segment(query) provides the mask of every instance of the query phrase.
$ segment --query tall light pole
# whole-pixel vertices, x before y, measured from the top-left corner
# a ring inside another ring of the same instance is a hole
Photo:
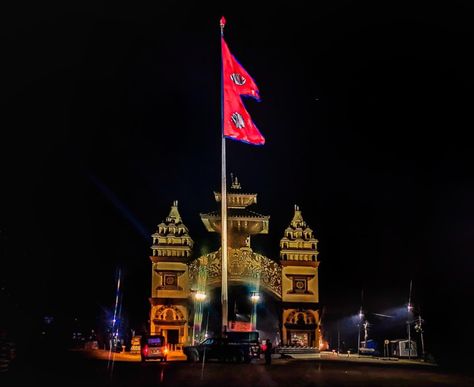
[[[359,313],[358,333],[358,337],[357,352],[358,356],[360,356],[360,334],[361,322],[364,315],[363,314],[362,308],[361,306]]]
[[[366,319],[363,325],[364,327],[364,348],[367,348],[368,330],[368,325],[369,325],[367,320]]]
[[[418,317],[418,320],[415,325],[415,330],[420,333],[420,337],[422,349],[422,358],[424,361],[425,357],[424,340],[423,336],[422,319],[420,314]]]
[[[115,303],[113,318],[112,323],[112,338],[111,349],[114,344],[116,345],[118,337],[119,324],[117,323],[117,319],[121,320],[120,319],[120,315],[121,307],[119,304],[119,301],[121,293],[120,289],[121,283],[121,270],[119,267],[118,271],[117,282],[116,292]]]
[[[339,356],[340,350],[340,336],[339,321],[337,324],[337,329],[338,343],[337,348],[338,348],[337,352]]]
[[[408,341],[408,358],[411,359],[411,326],[410,328],[411,320],[410,322],[411,317],[411,313],[413,309],[411,302],[412,284],[412,280],[410,280],[409,296],[408,300],[407,311],[407,321]]]
[[[251,297],[250,296],[253,306],[252,312],[251,325],[252,331],[255,331],[257,328],[257,304],[260,300],[260,294],[257,292],[252,292]]]
[[[202,322],[202,318],[203,312],[202,307],[204,302],[206,298],[206,294],[202,291],[198,291],[194,293],[194,297],[195,313],[193,324],[193,330],[192,345],[194,345],[196,340],[197,329],[201,334]]]
[[[364,316],[362,308],[363,302],[363,289],[361,289],[361,304],[359,314],[358,333],[358,339],[357,352],[359,358],[360,356],[360,332],[362,319]]]
[[[207,278],[207,258],[204,258],[201,262],[198,273],[197,280],[197,288],[190,291],[194,293],[193,295],[194,303],[194,311],[193,330],[191,343],[194,345],[197,336],[199,340],[202,340],[202,331],[203,309],[203,304],[206,300],[206,293],[205,293]]]

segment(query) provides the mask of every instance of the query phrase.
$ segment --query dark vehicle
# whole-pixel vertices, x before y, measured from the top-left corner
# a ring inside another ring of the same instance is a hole
[[[197,345],[184,347],[183,351],[187,357],[188,361],[195,362],[205,359],[207,360],[230,361],[238,363],[243,362],[249,362],[254,358],[259,358],[260,354],[260,349],[258,341],[250,340],[248,336],[240,337],[231,335],[231,337],[221,338],[209,338]]]
[[[226,335],[226,336],[230,341],[237,342],[241,342],[254,343],[258,346],[259,340],[259,332],[257,331],[244,332],[238,331],[228,331]]]
[[[148,336],[142,336],[141,339],[141,351],[140,349],[142,363],[150,359],[158,359],[161,361],[167,361],[168,350],[165,344],[165,340],[164,336],[160,335],[152,335]]]
[[[235,343],[247,344],[250,348],[252,358],[260,358],[260,354],[262,353],[262,348],[258,331],[243,332],[241,331],[228,331],[226,335],[230,342]]]

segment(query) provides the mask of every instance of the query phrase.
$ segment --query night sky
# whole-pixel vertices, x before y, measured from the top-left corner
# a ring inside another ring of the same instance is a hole
[[[219,17],[227,17],[226,40],[231,50],[256,81],[263,101],[245,100],[249,112],[267,141],[261,148],[228,140],[228,171],[237,175],[245,191],[258,193],[257,212],[271,216],[269,235],[253,238],[253,250],[277,259],[278,244],[297,204],[320,242],[320,299],[328,322],[358,313],[362,290],[365,311],[383,314],[407,303],[409,284],[413,279],[412,301],[426,320],[426,342],[432,351],[452,353],[459,346],[466,348],[474,342],[465,332],[472,323],[463,320],[473,297],[474,179],[471,133],[473,126],[474,79],[472,49],[474,41],[473,6],[466,0],[446,3],[319,1],[310,9],[299,1],[255,7],[255,2],[229,2],[214,7],[170,1],[123,5],[97,2],[69,4],[41,2],[2,4],[1,163],[0,215],[1,247],[0,278],[9,316],[27,316],[31,321],[50,314],[59,320],[78,319],[92,325],[113,307],[117,269],[123,270],[123,308],[132,325],[139,327],[147,318],[150,287],[150,237],[175,200],[195,242],[195,255],[218,247],[218,235],[206,233],[198,213],[217,209],[212,192],[220,188],[220,76]]]

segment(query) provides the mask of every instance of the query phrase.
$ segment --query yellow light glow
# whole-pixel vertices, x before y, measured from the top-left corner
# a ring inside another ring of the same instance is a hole
[[[251,296],[252,303],[253,302],[258,302],[260,299],[260,295],[257,293],[253,293]]]
[[[202,292],[197,292],[195,295],[195,299],[198,301],[202,301],[206,299],[206,294]]]

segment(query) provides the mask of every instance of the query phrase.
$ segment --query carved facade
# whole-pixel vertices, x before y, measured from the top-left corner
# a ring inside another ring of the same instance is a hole
[[[253,252],[250,248],[244,249],[245,248],[238,249],[228,248],[228,281],[231,283],[243,283],[247,284],[256,283],[279,299],[281,296],[281,266],[276,262],[260,254]],[[221,249],[217,251],[206,255],[197,259],[190,263],[189,276],[192,283],[196,281],[198,277],[199,269],[204,266],[207,272],[207,285],[211,287],[220,287],[222,270],[221,267]]]
[[[312,229],[308,227],[302,216],[299,206],[295,206],[294,215],[289,227],[285,230],[284,235],[280,242],[280,262],[282,266],[282,307],[283,311],[282,340],[286,345],[304,345],[314,347],[319,347],[319,302],[318,269],[319,263],[317,259],[318,254],[317,247],[318,240],[314,237]]]
[[[317,240],[303,218],[300,210],[296,205],[293,218],[280,243],[280,260],[273,260],[254,252],[250,246],[251,235],[268,233],[269,216],[261,215],[247,208],[257,202],[257,194],[242,194],[240,183],[234,178],[228,194],[228,228],[229,232],[228,263],[228,286],[240,284],[255,284],[255,288],[264,290],[280,302],[281,317],[280,321],[282,345],[303,345],[318,347],[319,341],[319,310]],[[193,336],[190,332],[192,319],[194,322],[193,333],[197,329],[196,322],[201,322],[202,316],[195,313],[199,310],[191,295],[221,285],[221,249],[192,260],[193,242],[186,227],[182,222],[175,201],[165,222],[160,224],[156,233],[152,235],[153,241],[152,271],[151,326],[151,333],[162,333],[174,338],[179,331],[178,341],[182,344],[189,342]],[[208,231],[220,233],[220,212],[212,212],[201,215],[201,220]],[[214,193],[216,202],[220,202],[220,193]]]
[[[188,263],[192,256],[193,241],[189,235],[187,227],[183,223],[178,210],[178,202],[174,201],[167,219],[158,225],[156,231],[152,236],[153,240],[151,261],[152,265],[152,292],[150,300],[151,305],[150,318],[150,334],[164,334],[167,343],[174,344],[183,344],[188,341],[189,331],[189,314],[188,301],[190,290],[188,268]]]

